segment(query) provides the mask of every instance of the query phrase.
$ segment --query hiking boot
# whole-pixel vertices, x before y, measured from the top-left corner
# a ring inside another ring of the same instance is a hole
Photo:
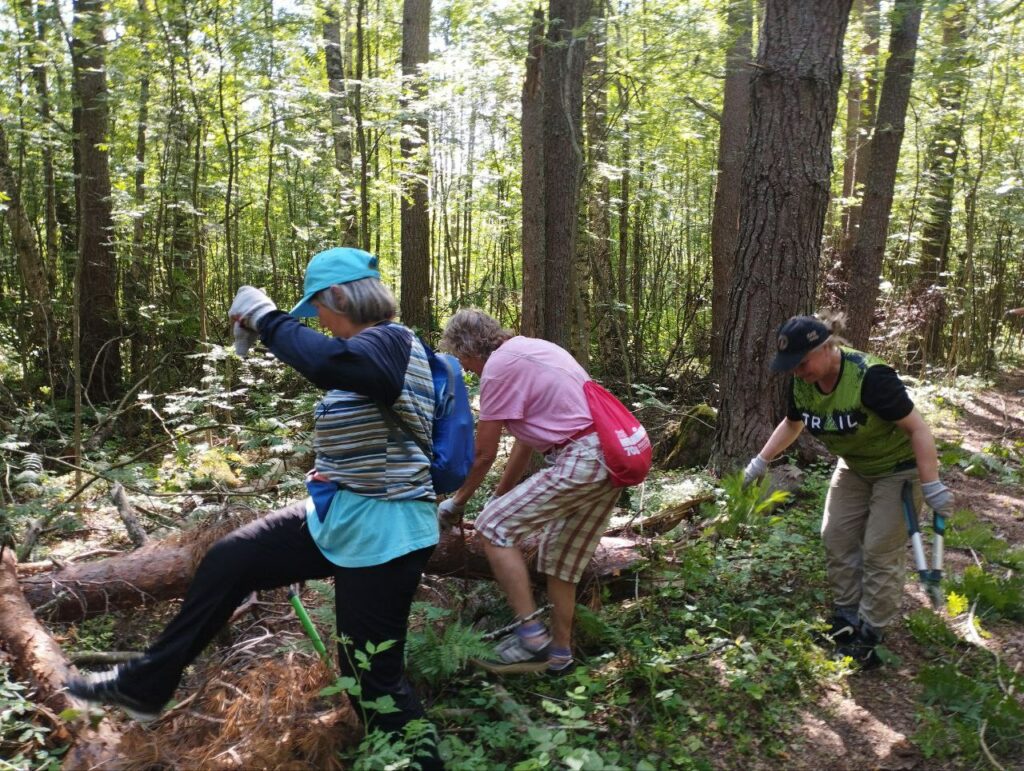
[[[830,620],[830,628],[825,632],[815,632],[813,636],[816,643],[823,648],[849,645],[855,641],[858,633],[858,626],[851,622],[847,617],[840,613],[835,613]]]
[[[535,649],[527,645],[519,634],[513,633],[500,641],[495,647],[493,656],[483,659],[472,659],[473,663],[488,671],[499,674],[538,672],[548,669],[549,651],[552,639],[545,630],[544,633],[530,637],[540,642],[541,647]]]
[[[121,666],[103,672],[91,673],[83,677],[75,677],[68,682],[65,687],[70,694],[91,704],[115,706],[119,707],[134,720],[145,723],[155,720],[159,715],[164,705],[144,702],[123,692],[119,683],[119,678],[122,672]]]
[[[857,668],[861,670],[868,670],[873,669],[881,665],[881,660],[878,656],[876,648],[881,641],[881,634],[864,623],[852,641],[837,647],[836,651],[837,655],[842,657],[849,656]]]

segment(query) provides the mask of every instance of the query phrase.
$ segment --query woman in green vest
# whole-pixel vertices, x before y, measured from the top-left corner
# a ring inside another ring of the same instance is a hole
[[[938,478],[938,460],[933,436],[894,370],[878,358],[849,348],[834,333],[837,322],[826,322],[814,316],[796,316],[780,326],[772,371],[791,373],[787,413],[763,447],[744,469],[745,483],[765,475],[769,462],[789,447],[806,428],[839,458],[827,494],[821,532],[827,555],[827,568],[835,605],[829,637],[841,655],[849,655],[863,668],[879,664],[875,648],[899,612],[905,569],[905,546],[908,536],[901,495],[905,481],[913,483],[915,497],[946,516],[952,513],[953,495]]]

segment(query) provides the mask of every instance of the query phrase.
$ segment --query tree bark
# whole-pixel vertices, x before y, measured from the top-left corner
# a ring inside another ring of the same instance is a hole
[[[428,189],[430,166],[427,118],[422,102],[427,92],[423,67],[429,60],[430,0],[403,0],[402,68],[403,80],[403,106],[406,116],[400,142],[403,170],[401,174],[401,286],[400,299],[401,317],[404,324],[428,336],[432,330],[430,275],[430,231]]]
[[[712,348],[711,369],[713,382],[721,382],[723,364],[725,328],[728,310],[728,293],[734,266],[739,223],[741,175],[749,122],[750,69],[753,15],[751,0],[733,0],[727,10],[727,28],[731,41],[727,51],[722,114],[720,124],[718,161],[711,234],[712,268]]]
[[[534,12],[530,32],[525,76],[521,99],[522,112],[521,117],[522,165],[521,181],[522,203],[522,270],[523,274],[521,331],[525,336],[540,337],[544,332],[545,264],[544,133],[543,107],[544,99],[544,11],[538,7]]]
[[[117,301],[117,272],[109,165],[109,113],[105,63],[106,40],[103,0],[75,0],[75,36],[73,42],[76,93],[81,110],[78,144],[80,158],[79,203],[79,259],[81,266],[81,346],[79,362],[86,392],[92,401],[107,401],[117,396],[121,389],[120,325]]]
[[[768,366],[775,349],[775,330],[790,316],[811,311],[816,289],[823,226],[830,193],[831,141],[841,77],[842,45],[852,0],[767,0],[751,91],[750,132],[745,152],[737,259],[730,291],[716,457],[721,467],[729,467],[753,455],[763,444],[781,412],[784,380],[771,374]]]
[[[915,65],[917,40],[921,17],[921,0],[897,0],[893,9],[889,47],[875,129],[871,141],[871,149],[864,193],[860,226],[843,272],[847,278],[846,311],[847,321],[845,335],[856,348],[867,350],[876,303],[899,158]]]
[[[574,288],[574,261],[581,171],[583,167],[582,142],[582,79],[586,50],[585,27],[590,11],[590,0],[549,0],[548,29],[543,71],[544,85],[545,283],[545,313],[543,337],[567,349],[571,347],[570,336]]]

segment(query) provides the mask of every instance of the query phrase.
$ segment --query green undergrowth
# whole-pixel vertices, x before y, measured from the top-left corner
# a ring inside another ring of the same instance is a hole
[[[800,724],[808,711],[825,716],[824,698],[835,688],[845,691],[848,677],[861,677],[815,644],[813,635],[822,628],[830,604],[818,530],[829,469],[812,470],[796,501],[765,504],[765,490],[745,490],[728,477],[700,517],[655,540],[640,579],[625,600],[614,586],[588,607],[579,606],[574,639],[580,666],[565,678],[536,675],[496,678],[456,664],[479,639],[472,627],[482,602],[467,603],[476,612],[438,614],[429,632],[414,631],[410,638],[410,667],[430,705],[428,713],[441,730],[443,751],[453,769],[577,769],[696,769],[778,764],[812,750]],[[1020,557],[968,511],[959,513],[949,528],[950,543],[973,542],[986,569],[949,577],[945,586],[961,619],[918,610],[905,621],[913,642],[909,653],[884,651],[889,665],[870,677],[915,678],[915,742],[924,756],[971,765],[984,764],[986,750],[1005,763],[1020,755],[1023,730],[1019,702],[1007,694],[1020,691],[1019,676],[987,651],[968,644],[954,628],[973,604],[976,629],[989,622],[1014,623],[1021,605],[997,566]],[[667,487],[681,483],[667,475],[657,483]]]

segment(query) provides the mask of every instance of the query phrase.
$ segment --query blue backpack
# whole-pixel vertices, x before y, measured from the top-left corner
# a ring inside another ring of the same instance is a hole
[[[431,460],[431,476],[435,494],[442,495],[454,492],[462,485],[473,463],[475,451],[474,438],[474,424],[467,391],[458,360],[450,355],[436,353],[424,343],[430,367],[435,393],[435,410],[432,434],[433,452],[389,406],[378,403],[386,422],[406,433]]]

